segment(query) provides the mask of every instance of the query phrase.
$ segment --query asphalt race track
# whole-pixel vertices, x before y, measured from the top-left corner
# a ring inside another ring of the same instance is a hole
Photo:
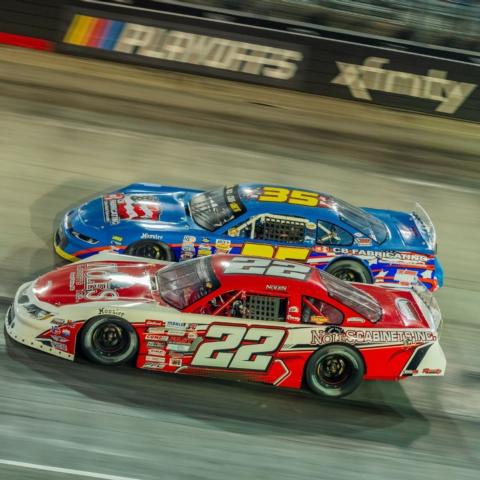
[[[423,204],[437,226],[440,259],[446,272],[446,286],[437,294],[445,319],[441,342],[448,358],[447,374],[444,378],[412,379],[399,383],[365,383],[355,395],[339,401],[323,400],[307,392],[287,391],[265,386],[158,374],[127,368],[106,369],[83,361],[72,363],[17,345],[0,333],[0,480],[100,478],[112,480],[135,479],[370,479],[479,479],[480,466],[480,357],[479,353],[480,305],[480,126],[378,109],[370,106],[169,73],[162,73],[91,61],[0,47],[0,315],[1,319],[18,285],[60,263],[52,253],[51,238],[56,220],[66,209],[92,196],[137,181],[205,187],[241,181],[269,181],[328,191],[359,205],[409,210],[415,200]]]

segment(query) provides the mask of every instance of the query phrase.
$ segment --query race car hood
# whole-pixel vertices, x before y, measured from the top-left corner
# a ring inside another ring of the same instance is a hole
[[[382,220],[387,226],[390,233],[390,238],[381,246],[395,249],[405,249],[424,252],[429,249],[417,226],[411,213],[398,211],[364,208],[364,210]]]
[[[149,227],[162,227],[177,226],[188,221],[184,202],[185,192],[157,192],[153,194],[145,193],[128,193],[116,192],[96,198],[76,209],[78,217],[83,224],[90,227],[98,228],[122,225],[131,227],[133,223],[148,223]]]
[[[149,301],[153,300],[151,277],[161,266],[140,263],[120,262],[89,262],[68,265],[41,276],[34,282],[32,291],[38,300],[56,306],[70,305],[87,302],[110,301]]]

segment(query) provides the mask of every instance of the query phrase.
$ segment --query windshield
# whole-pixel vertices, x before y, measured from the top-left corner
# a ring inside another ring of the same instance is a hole
[[[324,271],[319,271],[324,284],[330,297],[340,302],[358,313],[369,320],[375,323],[379,321],[382,315],[382,309],[375,299],[366,293],[356,288],[351,284],[339,279]]]
[[[379,244],[383,243],[387,237],[388,233],[384,223],[376,217],[362,209],[352,205],[344,201],[334,198],[332,207],[336,210],[341,220],[353,227]]]
[[[209,231],[214,231],[245,212],[245,208],[240,199],[238,192],[238,185],[231,187],[222,187],[195,195],[192,199],[189,204],[192,217],[196,224]]]
[[[177,309],[182,310],[219,287],[219,282],[214,273],[211,264],[211,257],[198,258],[174,264],[161,270],[157,274],[157,279],[159,287],[159,292],[163,300],[170,305]]]

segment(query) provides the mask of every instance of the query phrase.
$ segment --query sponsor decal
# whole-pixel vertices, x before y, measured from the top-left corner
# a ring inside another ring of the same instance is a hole
[[[180,358],[171,358],[169,361],[169,366],[175,367],[179,367],[182,366],[182,359]]]
[[[165,328],[163,327],[147,327],[147,332],[150,333],[165,334]]]
[[[125,313],[118,310],[114,308],[105,307],[101,307],[99,308],[98,309],[98,314],[101,315],[113,315],[123,317],[125,316]]]
[[[156,348],[163,349],[166,347],[166,343],[164,342],[148,341],[147,343],[146,341],[147,348]]]
[[[163,357],[146,355],[145,359],[146,359],[147,362],[155,362],[159,364],[165,363],[166,361],[167,360]]]
[[[160,320],[146,320],[145,322],[146,326],[164,326],[165,324],[165,322]]]
[[[63,343],[54,341],[51,341],[51,346],[55,349],[65,352],[67,352],[67,345]]]
[[[355,239],[355,243],[360,246],[367,247],[372,245],[372,240],[369,238],[362,237],[358,237]]]
[[[115,280],[112,274],[117,273],[117,265],[111,264],[94,263],[92,264],[79,264],[75,272],[76,276],[75,282],[78,288],[75,294],[77,303],[81,300],[114,300],[118,299],[118,294],[116,290]]]
[[[197,338],[198,336],[198,334],[197,333],[193,331],[189,331],[187,334],[188,339],[192,339],[192,340]]]
[[[157,197],[150,195],[135,194],[127,195],[120,193],[116,193],[103,196],[103,204],[104,218],[106,222],[112,225],[119,224],[121,220],[132,220],[136,221],[145,220],[155,221],[160,219],[160,209]]]
[[[216,253],[228,253],[231,249],[231,240],[217,239],[215,243],[216,251]]]
[[[287,321],[296,322],[300,322],[300,316],[296,315],[287,314]]]
[[[54,318],[50,320],[50,324],[52,325],[56,325],[58,326],[63,325],[67,322],[63,319],[58,318]]]
[[[394,276],[394,280],[398,282],[402,285],[409,285],[417,281],[417,272],[416,272],[412,270],[397,270]]]
[[[151,362],[146,362],[145,364],[144,362],[143,368],[156,370],[155,369],[159,370],[164,369],[166,365],[165,363]]]
[[[360,249],[355,249],[340,247],[321,247],[320,252],[328,252],[330,251],[336,254],[359,256],[373,257],[384,260],[389,260],[393,262],[397,261],[418,262],[426,263],[429,259],[429,257],[425,255],[414,253],[406,252],[384,251],[372,251]]]
[[[185,330],[187,327],[187,323],[180,321],[178,321],[170,320],[166,322],[166,328],[169,329]]]
[[[60,343],[64,343],[68,342],[68,339],[62,336],[55,335],[51,335],[50,339],[51,338],[54,341]]]
[[[146,334],[145,336],[145,340],[147,341],[152,340],[150,341],[155,341],[159,342],[164,341],[162,340],[168,337],[156,334]]]
[[[195,253],[190,251],[184,251],[182,250],[180,254],[179,260],[182,261],[188,260],[193,258],[195,257]]]
[[[365,319],[360,317],[351,317],[347,319],[347,322],[354,323],[365,323]]]
[[[442,370],[437,368],[437,369],[424,368],[422,371],[423,374],[434,375],[440,375],[442,372]]]
[[[69,279],[69,289],[70,291],[74,291],[75,289],[75,272],[70,272]]]
[[[212,246],[203,243],[199,245],[197,255],[200,256],[207,256],[211,254],[212,252]]]
[[[196,241],[196,237],[191,235],[185,235],[183,238],[183,245],[187,245],[189,244],[193,245]]]
[[[329,319],[327,317],[319,315],[312,315],[310,318],[310,323],[321,325],[323,324],[327,324],[329,323]]]
[[[310,343],[313,345],[318,345],[335,342],[345,342],[353,344],[376,344],[389,343],[394,344],[401,343],[406,344],[432,342],[437,340],[437,336],[432,331],[418,330],[403,330],[399,331],[389,330],[362,330],[332,331],[328,331],[326,330],[311,330],[311,339]]]
[[[141,238],[143,240],[151,239],[152,240],[161,240],[163,239],[163,235],[154,234],[148,233],[142,233]]]
[[[283,285],[266,284],[266,290],[273,291],[282,292],[286,292],[287,290],[287,286]]]
[[[426,76],[395,70],[389,70],[384,68],[391,60],[387,58],[371,56],[365,59],[362,65],[353,64],[335,61],[340,73],[330,83],[346,86],[354,98],[372,101],[370,91],[377,91],[439,102],[434,111],[438,112],[452,114],[460,108],[468,97],[478,86],[473,83],[465,83],[447,79],[448,71],[429,69]]]
[[[166,350],[164,349],[154,348],[150,348],[147,350],[147,354],[149,355],[156,356],[165,356],[166,354]]]
[[[299,308],[296,306],[290,306],[288,310],[289,313],[297,313],[299,312]]]
[[[182,244],[181,246],[180,261],[187,260],[195,257],[195,245],[196,237],[191,235],[185,235],[183,238]]]
[[[170,351],[170,357],[173,358],[182,358],[186,355],[184,353],[172,351],[171,353]]]
[[[171,351],[180,352],[186,352],[190,351],[191,345],[191,343],[184,343],[180,344],[172,343],[171,344],[167,344],[167,350]]]

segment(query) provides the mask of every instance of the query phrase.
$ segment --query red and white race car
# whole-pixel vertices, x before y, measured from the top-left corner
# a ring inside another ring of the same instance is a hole
[[[80,350],[92,361],[107,365],[116,365],[135,360],[137,367],[165,372],[229,377],[272,384],[281,387],[300,388],[304,382],[317,394],[340,397],[353,392],[363,380],[397,380],[410,376],[444,375],[446,360],[438,340],[441,318],[437,303],[429,292],[420,284],[409,290],[396,290],[365,284],[349,284],[317,269],[295,262],[219,254],[174,264],[135,257],[102,254],[93,258],[62,267],[20,287],[6,317],[6,329],[10,337],[21,343],[72,361]]]

